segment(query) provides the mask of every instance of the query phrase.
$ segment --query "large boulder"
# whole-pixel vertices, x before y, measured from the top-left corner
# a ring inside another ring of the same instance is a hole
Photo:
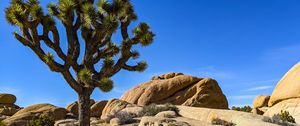
[[[300,98],[296,98],[294,99],[290,99],[282,101],[269,108],[264,114],[264,116],[267,116],[272,117],[273,115],[280,114],[282,110],[283,111],[287,111],[291,114],[290,115],[294,117],[297,124],[298,123],[299,125],[300,121]]]
[[[165,118],[161,117],[156,117],[144,116],[146,117],[142,117],[139,125],[137,126],[170,126],[168,125],[175,126],[189,126],[191,125],[186,122],[180,122],[174,119]],[[209,126],[206,124],[198,124],[198,126]]]
[[[31,120],[35,117],[42,116],[46,116],[55,120],[57,120],[64,119],[66,115],[67,111],[66,109],[57,107],[53,105],[49,104],[35,104],[37,105],[33,105],[20,110],[12,116],[2,121],[8,125],[6,126],[13,126],[15,125],[20,126],[24,126]]]
[[[151,81],[144,83],[133,88],[128,91],[122,95],[121,100],[141,106],[150,105],[148,104],[154,103],[158,104],[171,103],[177,105],[181,105],[197,107],[217,108],[222,109],[228,109],[228,103],[226,98],[218,84],[214,79],[208,78],[200,78],[192,76],[184,75],[181,73],[171,73],[173,72],[167,74],[153,77]]]
[[[135,107],[137,107],[137,105],[132,104],[125,101],[120,100],[116,99],[112,99],[108,101],[102,112],[101,119],[107,120],[107,121],[113,118],[115,114],[121,111],[126,108]]]
[[[212,123],[214,119],[218,119],[233,123],[237,125],[238,126],[278,126],[277,124],[273,124],[268,122],[263,121],[268,117],[260,116],[262,115],[257,115],[250,113],[237,111],[220,109],[201,108],[197,107],[181,106],[177,106],[179,111],[179,115],[180,115],[183,117],[193,119],[210,123]]]
[[[268,106],[268,102],[270,98],[270,96],[260,95],[256,97],[253,102],[253,107],[256,108],[267,107]]]
[[[14,104],[16,101],[16,96],[15,96],[12,94],[0,94],[0,115],[11,116],[16,113],[16,112],[20,110],[20,107]]]
[[[300,62],[299,62],[288,71],[278,83],[273,92],[270,98],[268,105],[271,106],[272,106],[277,103],[283,100],[289,99],[292,98],[300,98],[300,78],[299,80],[300,72]]]
[[[264,114],[263,108],[269,107],[268,106],[268,102],[270,98],[270,96],[260,95],[256,97],[253,101],[253,106],[252,113],[261,115]]]
[[[72,103],[68,105],[67,105],[66,109],[70,112],[76,115],[78,115],[78,108],[79,104],[78,106],[78,101],[76,101]],[[95,100],[91,99],[90,100],[90,106],[92,106],[95,102]]]
[[[11,116],[21,109],[20,107],[14,104],[0,104],[0,115],[1,115]]]
[[[102,112],[108,101],[104,100],[105,101],[98,101],[91,106],[91,117],[100,117],[102,114]]]
[[[15,96],[12,94],[0,94],[0,104],[14,104],[16,101],[16,96]]]

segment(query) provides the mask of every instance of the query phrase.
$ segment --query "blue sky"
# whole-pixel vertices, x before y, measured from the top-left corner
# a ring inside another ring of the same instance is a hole
[[[210,77],[217,80],[228,100],[230,105],[252,105],[252,100],[256,95],[265,94],[270,95],[278,80],[295,64],[300,60],[300,1],[296,0],[282,1],[284,0],[184,0],[132,0],[140,21],[148,22],[156,35],[154,43],[150,46],[146,48],[138,48],[142,54],[140,60],[144,60],[148,61],[149,67],[145,72],[141,73],[122,71],[113,77],[115,84],[115,88],[109,93],[104,93],[96,89],[92,96],[95,100],[99,100],[115,98],[119,98],[123,92],[143,82],[147,82],[152,76],[174,71],[201,77]],[[38,103],[51,103],[60,106],[65,106],[73,101],[77,100],[77,95],[67,84],[60,74],[51,72],[34,54],[31,50],[25,47],[14,39],[11,33],[18,29],[7,24],[5,20],[4,9],[8,6],[9,0],[1,0],[0,9],[0,62],[0,92],[12,93],[17,96],[17,104],[21,106],[26,106]],[[51,1],[42,0],[43,5]],[[64,35],[61,39],[65,39]]]

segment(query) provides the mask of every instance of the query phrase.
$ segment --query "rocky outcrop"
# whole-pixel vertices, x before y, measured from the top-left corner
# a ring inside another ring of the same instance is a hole
[[[175,118],[177,116],[176,112],[172,111],[162,111],[164,112],[159,112],[159,113],[155,115],[155,117],[168,118]]]
[[[264,116],[267,116],[272,117],[273,115],[280,114],[282,110],[283,111],[288,111],[293,118],[295,118],[296,123],[300,123],[300,98],[296,98],[294,99],[290,99],[282,101],[269,108],[264,114]]]
[[[14,104],[16,101],[16,96],[15,96],[11,94],[0,94],[0,104]]]
[[[91,117],[101,117],[102,113],[102,112],[108,101],[104,100],[105,101],[98,101],[94,103],[91,107]]]
[[[37,105],[33,105],[20,110],[12,116],[2,121],[8,125],[6,126],[13,126],[15,125],[20,126],[24,126],[31,120],[35,117],[44,116],[46,116],[55,120],[57,120],[64,119],[66,115],[67,111],[66,109],[57,107],[53,105],[49,104],[35,104]]]
[[[172,124],[176,126],[191,126],[186,122],[180,122],[176,120],[167,118],[155,117],[149,117],[145,116],[147,117],[142,117],[139,125],[138,126],[164,126],[170,125]],[[204,125],[198,124],[201,126],[206,126]]]
[[[137,105],[132,104],[125,101],[120,100],[116,99],[111,99],[113,100],[109,100],[104,108],[102,112],[101,119],[108,120],[110,120],[114,115],[115,114],[118,112],[122,111],[123,109],[133,107],[137,107]]]
[[[197,120],[211,123],[213,120],[214,119],[220,119],[229,122],[231,122],[239,126],[278,126],[278,125],[270,123],[263,121],[266,117],[260,116],[262,115],[257,115],[250,113],[243,112],[230,110],[213,109],[203,108],[192,107],[184,106],[177,106],[179,110],[179,115],[181,115],[183,117]]]
[[[0,115],[11,116],[21,109],[20,107],[14,104],[16,101],[16,96],[15,96],[11,94],[0,94]]]
[[[287,111],[295,118],[296,122],[296,123],[300,123],[300,114],[299,116],[300,111],[299,107],[300,103],[300,78],[299,80],[300,72],[300,62],[299,62],[288,71],[277,84],[270,97],[270,99],[268,103],[268,107],[264,107],[266,112],[262,115],[271,117],[277,114],[280,114],[282,110],[283,111]]]
[[[253,102],[253,108],[252,112],[255,114],[259,114],[260,115],[264,114],[265,111],[264,110],[265,107],[268,107],[268,103],[270,98],[270,96],[260,95],[256,97]]]
[[[198,107],[202,107],[224,109],[228,109],[228,103],[226,98],[218,84],[214,79],[208,78],[200,78],[192,76],[184,75],[181,73],[175,73],[171,72],[171,73],[153,77],[151,81],[137,86],[127,91],[121,98],[121,100],[141,106],[148,105],[152,103],[161,104],[167,103],[171,103],[175,105],[181,105]]]
[[[300,72],[300,62],[299,62],[288,71],[278,83],[273,92],[270,98],[268,105],[271,106],[272,106],[277,103],[284,100],[292,98],[300,98],[300,78],[299,80]]]
[[[76,115],[78,115],[78,102],[76,101],[72,103],[68,105],[67,105],[66,109],[70,112]],[[95,102],[95,100],[91,99],[90,100],[90,106],[92,106]]]

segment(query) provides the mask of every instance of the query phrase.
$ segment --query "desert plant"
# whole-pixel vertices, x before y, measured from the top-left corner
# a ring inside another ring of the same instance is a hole
[[[279,113],[280,118],[282,121],[286,121],[291,123],[295,123],[295,119],[292,117],[288,111],[283,111],[282,109],[280,115]]]
[[[227,126],[233,126],[237,125],[231,122],[228,122],[228,121],[217,118],[212,119],[212,122],[210,122],[214,125],[218,125]]]
[[[140,111],[138,115],[139,117],[146,116],[153,116],[160,112],[165,111],[173,111],[177,113],[178,115],[178,109],[175,105],[169,104],[161,105],[151,104],[147,106],[144,106],[141,112]]]
[[[4,122],[0,120],[0,126],[6,126]]]
[[[288,111],[281,111],[281,113],[273,115],[272,118],[266,117],[263,118],[263,121],[276,124],[284,126],[294,126],[295,120],[289,113]]]
[[[126,124],[134,122],[133,115],[130,113],[124,111],[120,111],[115,114],[115,118],[118,118],[120,120],[121,124]]]
[[[14,36],[19,42],[28,47],[49,67],[51,71],[61,73],[64,78],[72,89],[78,94],[79,112],[79,126],[90,126],[90,96],[96,87],[105,92],[112,90],[113,86],[113,82],[110,78],[121,70],[136,71],[143,72],[147,66],[146,62],[142,61],[134,65],[127,63],[131,59],[137,59],[139,55],[138,51],[131,49],[136,45],[148,46],[152,43],[154,35],[150,30],[150,27],[145,23],[141,23],[129,33],[128,28],[131,23],[137,19],[137,15],[135,13],[132,5],[129,0],[101,0],[97,3],[93,0],[58,0],[58,3],[52,3],[48,4],[48,12],[45,12],[38,0],[12,0],[5,12],[8,23],[19,28],[21,32],[15,32]],[[112,37],[116,32],[120,32],[121,42],[113,42]],[[61,39],[61,33],[66,35],[67,40],[65,45]],[[57,26],[64,26],[63,30]],[[60,23],[63,25],[56,25]]]
[[[247,112],[251,112],[252,110],[253,109],[249,106],[238,107],[232,106],[232,110],[239,111]]]
[[[40,117],[36,117],[31,120],[26,126],[54,126],[55,122],[54,120],[46,116],[38,116]]]
[[[167,126],[179,126],[177,125],[172,123],[168,123]]]

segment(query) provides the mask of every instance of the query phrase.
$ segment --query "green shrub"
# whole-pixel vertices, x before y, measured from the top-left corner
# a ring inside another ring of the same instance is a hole
[[[133,118],[134,116],[130,113],[123,111],[119,111],[121,112],[117,112],[115,115],[115,118],[118,118],[120,120],[121,124],[126,124],[131,123],[135,121]]]
[[[0,126],[6,126],[4,122],[0,120]]]
[[[177,126],[177,125],[172,123],[168,123],[167,126]]]
[[[216,118],[212,120],[212,124],[215,125],[229,126],[234,126],[237,125],[231,122],[228,122],[228,121],[217,118]]]
[[[253,109],[249,106],[239,107],[232,106],[232,110],[239,111],[247,112],[251,112],[252,110]]]
[[[292,117],[288,111],[282,111],[281,109],[281,113],[279,115],[281,120],[283,121],[292,122],[290,123],[295,123],[295,119]]]
[[[276,124],[283,126],[294,126],[295,120],[289,113],[288,111],[281,111],[281,113],[280,114],[276,114],[271,117],[273,118],[265,117],[264,117],[263,121]]]
[[[142,111],[138,114],[139,117],[146,116],[154,116],[158,113],[164,111],[173,111],[177,113],[178,115],[178,109],[175,105],[169,104],[167,104],[159,106],[155,104],[151,104],[147,106],[144,106]]]
[[[46,116],[42,116],[38,117],[32,118],[34,119],[30,121],[26,126],[54,126],[55,122],[54,120]]]

